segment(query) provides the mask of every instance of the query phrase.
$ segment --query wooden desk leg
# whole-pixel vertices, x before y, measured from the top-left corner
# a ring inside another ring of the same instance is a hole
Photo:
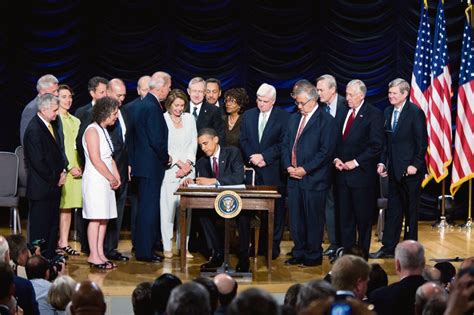
[[[181,272],[185,272],[186,266],[186,250],[187,252],[186,243],[186,234],[187,212],[186,205],[185,207],[186,202],[183,202],[186,197],[182,196],[181,199],[179,210],[180,232],[180,258]]]
[[[274,199],[269,199],[268,201],[267,199],[268,207],[268,221],[267,252],[267,267],[269,272],[271,272],[272,254],[274,227]]]

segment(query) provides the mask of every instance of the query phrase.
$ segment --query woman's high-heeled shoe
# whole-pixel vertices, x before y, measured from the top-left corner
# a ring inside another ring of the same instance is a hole
[[[90,262],[89,263],[90,268],[94,268],[103,270],[110,269],[107,264],[108,263],[97,264]]]
[[[118,267],[118,266],[111,261],[112,260],[108,260],[103,264],[109,265],[107,266],[111,266],[107,269],[114,269]]]
[[[186,258],[191,259],[195,258],[194,257],[189,251],[186,251]]]
[[[171,259],[173,256],[173,252],[171,251],[164,251],[163,254],[164,257],[167,258]]]

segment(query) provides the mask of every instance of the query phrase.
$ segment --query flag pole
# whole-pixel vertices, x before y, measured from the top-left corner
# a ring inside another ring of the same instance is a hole
[[[438,228],[446,228],[450,226],[446,219],[445,206],[446,199],[445,192],[446,188],[445,179],[443,179],[442,182],[441,204],[441,214],[439,223],[437,225]]]
[[[469,229],[472,227],[472,179],[470,179],[468,183],[469,183],[468,200],[468,212],[467,219],[465,223],[459,226],[460,228],[464,228]]]

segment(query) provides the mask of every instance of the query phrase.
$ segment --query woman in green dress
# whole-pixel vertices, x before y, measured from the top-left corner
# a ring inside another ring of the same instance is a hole
[[[73,92],[71,88],[67,85],[59,85],[59,116],[61,120],[63,132],[65,153],[68,160],[67,173],[66,182],[62,188],[60,204],[60,219],[59,232],[58,251],[71,255],[79,255],[79,252],[70,247],[68,241],[69,233],[71,222],[71,210],[77,208],[82,208],[82,199],[81,182],[82,172],[79,166],[77,149],[76,148],[76,139],[80,124],[80,120],[69,113],[69,110],[72,104]]]

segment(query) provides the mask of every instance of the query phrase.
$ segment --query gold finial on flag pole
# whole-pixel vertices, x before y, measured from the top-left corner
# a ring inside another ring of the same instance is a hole
[[[427,10],[428,8],[428,0],[424,0],[424,6]]]

